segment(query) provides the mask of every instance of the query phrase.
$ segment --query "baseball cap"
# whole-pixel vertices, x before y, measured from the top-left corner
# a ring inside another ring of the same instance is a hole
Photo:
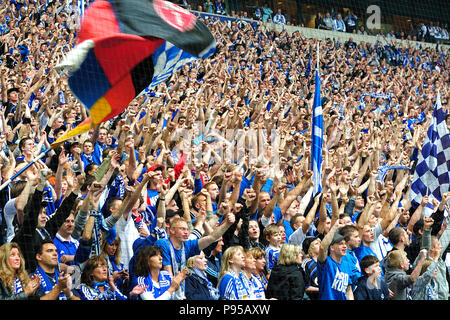
[[[305,254],[307,254],[309,250],[310,246],[313,241],[317,239],[317,237],[316,237],[308,236],[310,237],[306,237],[302,243],[302,249]]]
[[[333,237],[332,241],[331,241],[330,245],[334,245],[332,244],[338,243],[345,239],[345,237],[338,232],[336,232]]]
[[[8,96],[11,92],[17,91],[15,92],[19,92],[19,89],[16,87],[14,87],[7,90],[7,92]]]

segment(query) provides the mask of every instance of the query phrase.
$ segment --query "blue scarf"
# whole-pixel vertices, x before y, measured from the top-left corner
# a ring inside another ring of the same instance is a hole
[[[23,289],[22,284],[18,277],[15,277],[14,294],[17,294],[23,292]]]
[[[36,268],[35,274],[39,276],[41,281],[41,286],[43,289],[45,294],[49,293],[54,287],[54,285],[51,280],[48,276],[46,272],[39,266],[37,266],[37,270]],[[60,274],[59,270],[55,267],[55,284],[56,284],[59,278],[59,274]],[[67,299],[64,293],[60,293],[59,298],[59,300],[67,300]]]

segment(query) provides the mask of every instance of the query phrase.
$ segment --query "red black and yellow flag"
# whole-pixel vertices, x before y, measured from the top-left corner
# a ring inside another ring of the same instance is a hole
[[[194,14],[170,2],[162,0],[97,0],[87,8],[81,24],[76,45],[57,68],[70,68],[68,83],[72,92],[88,111],[90,117],[53,143],[51,147],[56,147],[69,138],[87,131],[91,128],[120,114],[136,96],[148,87],[156,86],[169,77],[186,63],[199,58],[204,59],[214,53],[216,44],[213,36],[205,24],[197,19]]]

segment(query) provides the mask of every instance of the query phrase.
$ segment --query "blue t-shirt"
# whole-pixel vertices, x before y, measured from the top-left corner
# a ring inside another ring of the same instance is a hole
[[[359,262],[366,256],[369,255],[377,256],[371,248],[362,244],[361,245],[361,246],[356,248],[353,250]],[[384,276],[383,267],[381,273],[382,273],[382,277]],[[381,266],[381,261],[380,264]]]
[[[133,277],[131,284],[132,288],[138,285],[143,285],[147,286],[145,292],[150,292],[153,299],[156,299],[162,295],[166,291],[170,288],[171,284],[171,276],[167,271],[161,270],[159,274],[159,287],[153,285],[153,282],[150,274],[146,277]],[[140,301],[141,299],[139,296],[138,298]]]
[[[283,223],[285,230],[285,242],[288,243],[288,240],[290,236],[291,236],[294,231],[291,226],[290,221],[283,219]]]
[[[352,271],[349,264],[341,260],[341,263],[335,262],[332,258],[328,256],[324,264],[318,262],[317,265],[318,276],[319,290],[319,300],[347,300],[346,294],[348,285],[351,285],[351,277]]]
[[[158,239],[153,245],[162,248],[163,253],[162,254],[163,262],[163,266],[171,265],[172,267],[171,248],[172,245],[169,239]],[[200,254],[200,251],[198,245],[198,239],[194,239],[192,240],[188,240],[184,242],[185,257],[185,262],[190,257]],[[183,249],[178,250],[174,248],[174,250],[177,266],[178,264],[178,270],[182,271],[181,264],[182,258],[181,254]]]
[[[352,284],[356,284],[359,278],[363,275],[360,268],[359,261],[356,256],[355,253],[348,249],[347,250],[347,254],[343,257],[341,262],[349,263],[349,267],[352,271],[351,278]]]
[[[71,255],[75,256],[77,249],[79,245],[79,241],[75,239],[73,239],[69,241],[63,239],[57,234],[53,240],[53,242],[56,247],[58,255],[58,261],[61,262],[61,257],[64,255]],[[73,261],[65,263],[68,265],[74,265]]]
[[[245,276],[242,271],[238,274],[231,270],[222,277],[218,286],[219,294],[222,300],[237,300],[254,299],[254,293],[252,289],[251,285],[249,281]]]

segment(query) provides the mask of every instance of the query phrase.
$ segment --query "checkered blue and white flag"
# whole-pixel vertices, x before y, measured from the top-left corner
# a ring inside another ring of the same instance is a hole
[[[449,134],[443,112],[439,92],[434,109],[433,116],[419,158],[415,171],[410,193],[411,204],[416,207],[421,203],[422,197],[427,195],[440,201],[444,193],[449,191],[450,179],[450,147]]]
[[[322,189],[321,183],[322,179],[322,157],[323,135],[323,117],[322,110],[320,82],[319,72],[320,71],[316,70],[315,77],[315,91],[313,108],[312,127],[311,157],[311,164],[313,175],[313,192],[312,197],[316,196]]]

